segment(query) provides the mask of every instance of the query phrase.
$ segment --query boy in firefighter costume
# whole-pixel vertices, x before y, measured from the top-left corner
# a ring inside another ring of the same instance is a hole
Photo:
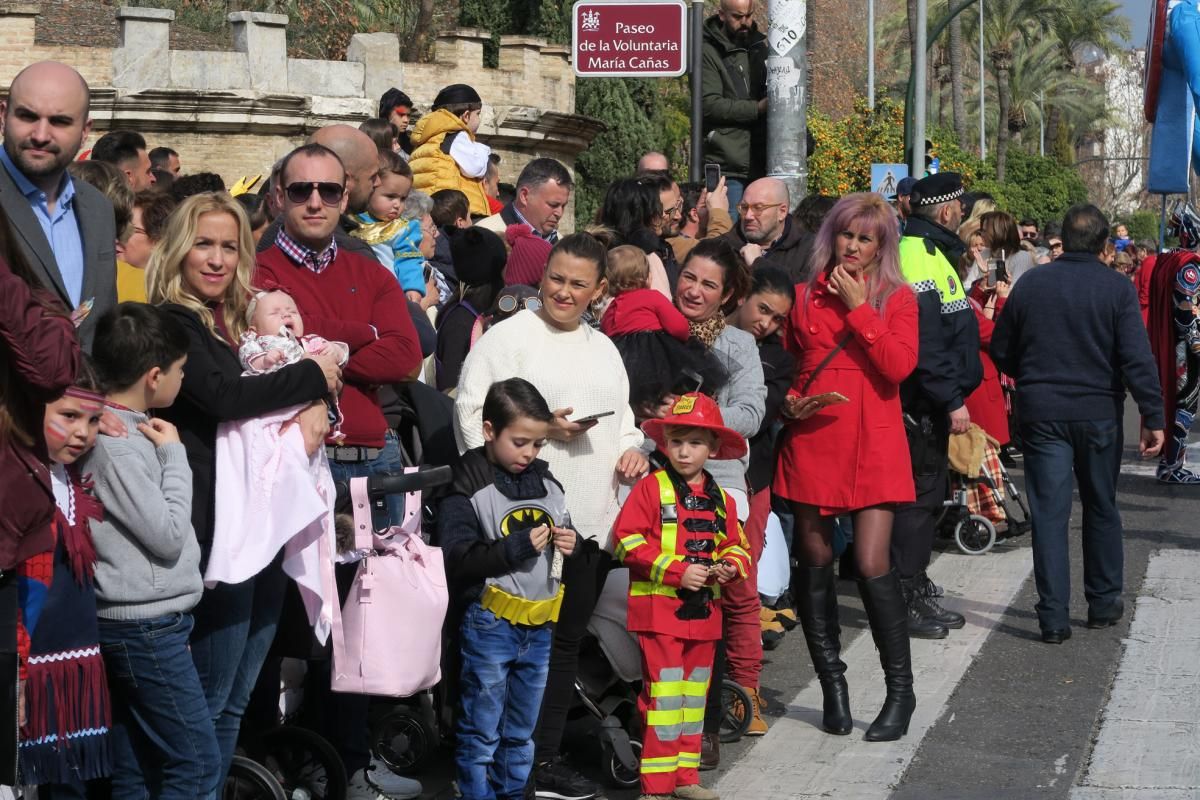
[[[717,800],[717,794],[699,785],[700,740],[716,642],[722,635],[719,586],[747,577],[750,561],[733,502],[703,468],[708,459],[740,458],[748,451],[745,439],[724,426],[717,404],[708,396],[692,393],[681,396],[664,419],[649,420],[642,426],[671,464],[643,478],[634,488],[615,523],[616,554],[630,570],[628,629],[638,633],[642,659],[643,684],[638,706],[644,723],[641,774],[642,800],[675,797],[690,800]]]
[[[1180,249],[1157,256],[1151,280],[1148,326],[1149,338],[1158,368],[1166,419],[1170,427],[1157,472],[1158,482],[1192,485],[1200,484],[1200,475],[1186,467],[1186,442],[1195,418],[1200,392],[1200,320],[1194,312],[1200,288],[1200,256],[1194,250],[1200,246],[1200,217],[1189,204],[1181,204],[1174,212],[1170,221],[1172,232],[1179,237]]]

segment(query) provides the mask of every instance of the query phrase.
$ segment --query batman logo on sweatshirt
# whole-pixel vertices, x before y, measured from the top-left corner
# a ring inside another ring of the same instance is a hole
[[[528,506],[517,508],[505,515],[501,523],[501,531],[504,536],[523,531],[531,531],[543,525],[554,526],[554,521],[544,508]]]

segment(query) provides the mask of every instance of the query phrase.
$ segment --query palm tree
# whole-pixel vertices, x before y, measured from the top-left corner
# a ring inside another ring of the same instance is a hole
[[[960,16],[956,16],[950,23],[949,30],[949,44],[948,49],[951,86],[951,98],[953,125],[960,144],[966,143],[967,138],[966,117],[964,93],[964,49],[962,23]]]
[[[1027,43],[1048,30],[1054,11],[1053,0],[988,0],[985,12],[984,37],[996,78],[1000,123],[997,127],[996,166],[996,177],[999,182],[1004,182],[1006,156],[1010,137],[1009,121],[1011,110],[1010,76],[1013,65],[1015,48],[1021,43]]]
[[[1059,45],[1064,70],[1073,70],[1076,66],[1076,53],[1081,46],[1092,44],[1107,56],[1121,49],[1121,43],[1130,37],[1130,21],[1119,13],[1121,5],[1113,0],[1061,0],[1054,15],[1052,23],[1053,36]],[[1057,108],[1052,108],[1047,119],[1047,135],[1049,141],[1058,141],[1058,128],[1064,118]]]
[[[1014,142],[1020,141],[1022,132],[1027,128],[1042,122],[1047,111],[1055,111],[1064,119],[1093,123],[1105,114],[1105,95],[1101,86],[1061,67],[1057,42],[1052,39],[1040,39],[1031,43],[1018,42],[1013,54],[1013,61],[1009,76],[1009,110],[1006,126]]]

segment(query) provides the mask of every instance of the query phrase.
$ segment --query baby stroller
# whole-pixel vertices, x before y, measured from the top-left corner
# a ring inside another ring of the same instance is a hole
[[[971,431],[956,442],[964,446],[955,447],[956,438],[952,436],[949,494],[937,522],[937,530],[940,537],[953,540],[960,551],[968,555],[980,555],[989,551],[995,544],[1024,534],[1031,529],[1030,514],[1026,501],[1000,459],[996,442],[977,426],[973,425]]]
[[[252,706],[262,696],[267,707],[258,732],[247,732],[240,744],[243,755],[236,756],[223,792],[227,800],[344,800],[347,777],[335,748],[300,721],[308,716],[301,707],[307,658],[327,659],[325,649],[316,645],[294,585],[289,582],[285,609],[271,658],[264,667]],[[372,504],[382,508],[388,495],[421,491],[425,531],[432,530],[432,508],[437,489],[451,480],[451,462],[458,457],[451,428],[453,402],[432,388],[414,382],[381,389],[381,401],[389,423],[399,436],[405,465],[423,464],[416,472],[369,478],[368,493]],[[440,741],[439,707],[443,686],[400,700],[380,699],[373,703],[370,714],[370,740],[372,753],[396,773],[418,772],[434,754]],[[338,485],[337,510],[349,508],[348,485]],[[282,681],[283,697],[278,696]]]
[[[588,627],[588,635],[581,644],[579,668],[575,683],[576,695],[582,716],[589,716],[599,723],[598,739],[601,751],[601,768],[608,781],[616,788],[634,788],[640,783],[641,724],[637,709],[637,701],[641,680],[641,656],[636,636],[627,629],[628,569],[616,569],[609,574]],[[720,734],[721,742],[737,741],[746,732],[751,720],[751,699],[742,687],[726,679],[721,686],[722,713]]]

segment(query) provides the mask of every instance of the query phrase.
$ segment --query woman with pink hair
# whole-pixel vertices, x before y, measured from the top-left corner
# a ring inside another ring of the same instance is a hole
[[[891,741],[905,734],[915,705],[905,607],[898,578],[891,572],[889,551],[894,505],[914,500],[909,451],[899,397],[899,385],[916,367],[918,350],[918,309],[915,296],[901,275],[898,258],[898,233],[894,213],[879,194],[864,193],[845,196],[830,211],[819,230],[810,259],[811,280],[798,288],[785,345],[797,358],[797,371],[782,413],[788,422],[782,435],[773,492],[787,499],[795,517],[794,550],[800,563],[799,617],[824,697],[823,728],[831,734],[846,735],[853,727],[840,647],[832,547],[832,518],[846,514],[852,515],[859,587],[884,671],[887,694],[884,707],[865,735],[867,741]]]

